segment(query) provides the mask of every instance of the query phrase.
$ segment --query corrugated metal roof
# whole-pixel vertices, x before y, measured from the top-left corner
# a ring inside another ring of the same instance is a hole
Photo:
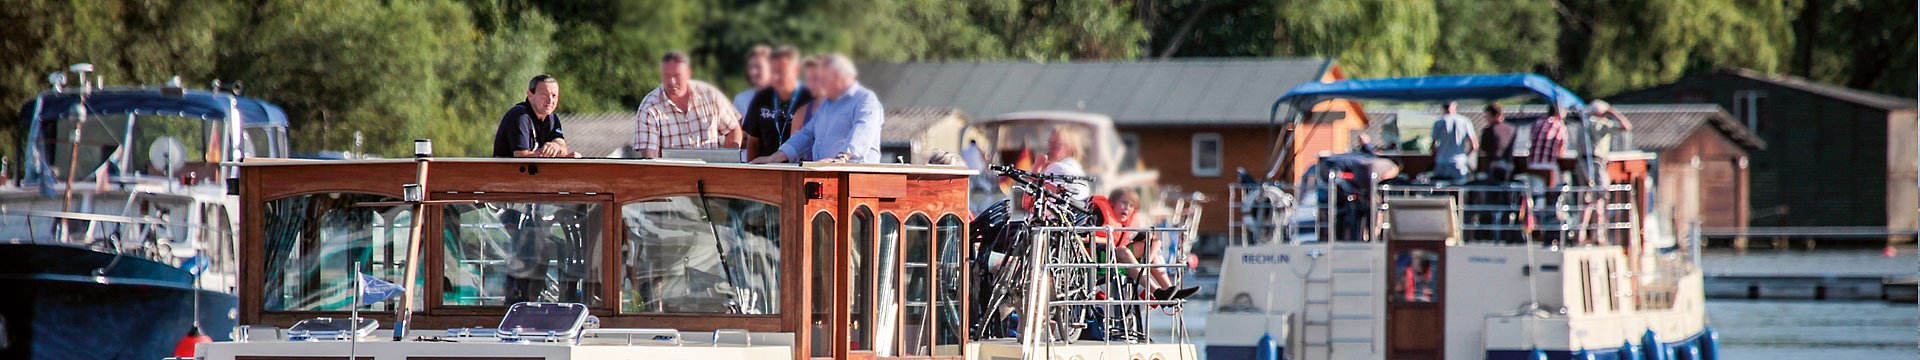
[[[1079,110],[1111,115],[1117,125],[1234,125],[1266,124],[1273,101],[1297,84],[1319,80],[1332,65],[1332,60],[1319,58],[1221,59],[1133,62],[1026,63],[1013,62],[861,63],[861,83],[876,92],[888,107],[936,106],[957,108],[971,114],[989,117],[1010,112],[1040,110]]]
[[[616,157],[625,154],[631,142],[638,122],[634,112],[612,112],[610,113],[584,114],[561,114],[562,125],[569,149],[593,157]]]
[[[958,118],[962,123],[967,122],[960,109],[949,107],[887,107],[882,132],[883,142],[910,142],[924,133],[930,128],[939,123],[948,119]]]

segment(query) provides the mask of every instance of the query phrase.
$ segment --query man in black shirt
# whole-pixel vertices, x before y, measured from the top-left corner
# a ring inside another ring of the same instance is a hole
[[[756,92],[743,115],[741,126],[747,135],[745,145],[749,159],[770,155],[778,151],[781,145],[802,127],[805,117],[796,117],[796,113],[812,101],[812,95],[798,84],[798,51],[790,46],[781,46],[769,55],[770,85]]]
[[[503,117],[496,131],[492,157],[581,157],[578,153],[571,152],[566,145],[559,117],[553,112],[557,107],[559,96],[557,82],[552,76],[543,74],[534,77],[529,83],[526,101],[515,105]]]

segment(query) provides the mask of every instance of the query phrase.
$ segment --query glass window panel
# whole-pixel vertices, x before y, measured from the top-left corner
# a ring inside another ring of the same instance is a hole
[[[411,222],[410,211],[405,207],[358,207],[357,203],[398,200],[377,195],[348,193],[326,193],[295,196],[266,202],[265,226],[265,260],[264,309],[270,311],[350,311],[354,293],[353,265],[358,263],[362,273],[395,283],[402,283]],[[364,309],[375,311],[390,311],[393,303],[389,300]]]
[[[855,211],[850,221],[850,242],[849,267],[854,271],[849,271],[846,277],[849,281],[851,318],[853,322],[850,326],[850,350],[872,350],[873,337],[870,331],[872,327],[872,316],[870,295],[874,290],[874,285],[871,281],[873,267],[871,257],[873,238],[873,219],[871,211],[863,206]]]
[[[630,203],[622,206],[625,247],[621,310],[632,313],[690,313],[777,314],[779,305],[780,233],[780,211],[777,205],[749,200],[708,196],[703,207],[699,196],[677,196]]]
[[[504,306],[520,302],[574,302],[594,306],[602,303],[599,296],[603,218],[603,205],[593,203],[517,203],[488,202],[476,204],[456,204],[443,207],[444,280],[449,285],[442,296],[443,304],[454,306]]]
[[[1437,290],[1438,276],[1444,270],[1440,268],[1440,259],[1437,253],[1426,250],[1415,249],[1400,251],[1395,255],[1395,272],[1393,276],[1393,300],[1403,302],[1414,302],[1427,303],[1436,301],[1435,295]]]
[[[931,355],[929,348],[933,328],[929,308],[929,301],[932,294],[931,271],[929,264],[932,259],[931,247],[932,227],[931,221],[924,215],[915,214],[909,218],[904,229],[905,248],[904,265],[905,283],[903,287],[905,309],[902,324],[905,336],[902,340],[902,355]]]
[[[809,240],[812,245],[812,292],[811,296],[812,306],[812,324],[811,349],[812,356],[818,357],[831,356],[833,346],[832,335],[834,328],[828,324],[833,324],[834,310],[834,266],[833,244],[835,240],[835,220],[828,214],[822,213],[815,216],[811,224],[812,235]]]
[[[875,324],[875,351],[878,356],[895,356],[897,350],[899,311],[898,271],[900,267],[899,245],[900,229],[900,220],[891,213],[883,213],[880,217],[877,250],[877,286],[878,294],[875,299],[879,302]]]
[[[962,311],[959,300],[962,295],[962,265],[963,253],[962,240],[964,236],[962,221],[955,215],[947,214],[940,219],[936,228],[936,245],[938,272],[936,323],[938,327],[936,345],[958,345],[964,330],[961,320]],[[936,355],[959,355],[958,346],[947,346],[936,349]]]

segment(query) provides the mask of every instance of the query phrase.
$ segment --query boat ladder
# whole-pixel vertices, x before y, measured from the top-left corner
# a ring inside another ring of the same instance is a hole
[[[1379,352],[1376,336],[1376,329],[1381,320],[1377,287],[1381,283],[1378,254],[1365,244],[1348,242],[1324,242],[1324,247],[1309,251],[1309,257],[1324,258],[1322,267],[1306,276],[1299,340],[1301,359],[1371,359]]]

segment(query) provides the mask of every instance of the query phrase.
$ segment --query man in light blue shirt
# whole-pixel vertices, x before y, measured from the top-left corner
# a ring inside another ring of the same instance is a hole
[[[1458,102],[1450,101],[1443,106],[1444,114],[1434,122],[1431,128],[1431,146],[1434,165],[1432,179],[1461,182],[1467,181],[1476,163],[1474,155],[1476,151],[1478,135],[1472,121],[1457,113]]]
[[[831,54],[821,57],[819,70],[808,84],[818,92],[806,121],[801,130],[784,143],[776,153],[754,159],[751,163],[801,162],[808,161],[858,163],[878,163],[882,161],[880,151],[882,125],[884,121],[884,110],[876,94],[857,83],[857,70],[849,59],[839,54]]]

